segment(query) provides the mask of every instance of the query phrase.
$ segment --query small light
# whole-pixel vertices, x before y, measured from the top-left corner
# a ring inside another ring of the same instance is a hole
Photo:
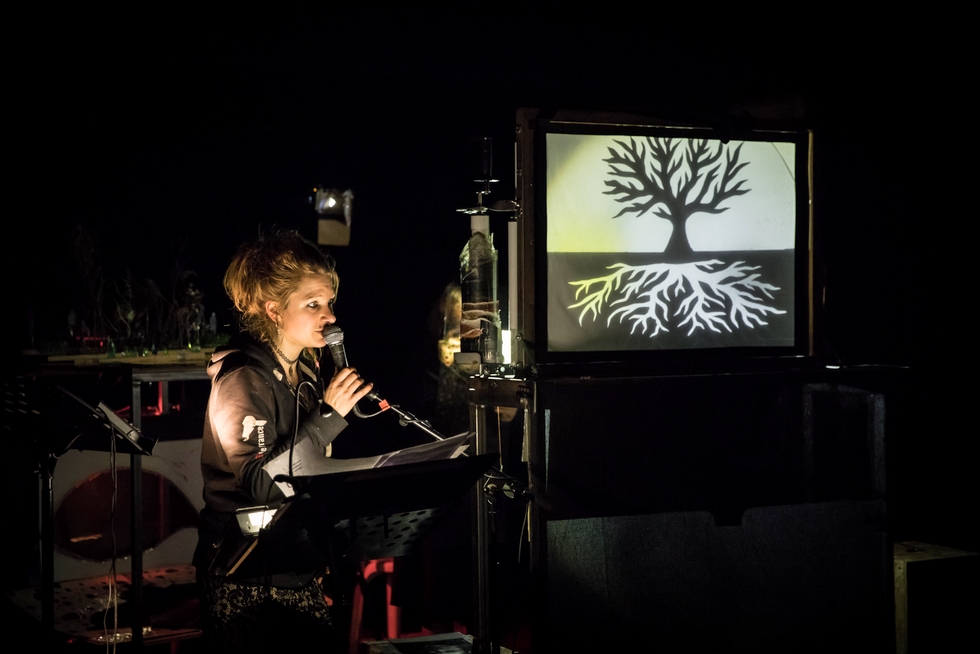
[[[276,512],[274,509],[268,509],[264,507],[258,507],[252,510],[244,510],[238,512],[237,517],[240,529],[243,534],[256,534],[270,523]]]

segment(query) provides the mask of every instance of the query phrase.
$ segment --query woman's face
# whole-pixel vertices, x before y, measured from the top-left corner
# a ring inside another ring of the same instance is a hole
[[[278,323],[281,330],[283,350],[298,350],[309,347],[322,347],[326,345],[322,335],[324,327],[335,322],[332,306],[335,294],[330,278],[323,276],[306,276],[301,282],[294,293],[289,296],[285,309],[278,311]]]

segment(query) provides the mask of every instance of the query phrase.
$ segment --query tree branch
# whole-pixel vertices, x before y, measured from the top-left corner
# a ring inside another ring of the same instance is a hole
[[[612,148],[607,148],[611,156],[604,160],[610,167],[610,175],[635,180],[639,183],[639,187],[614,180],[609,180],[604,183],[611,189],[603,193],[620,197],[615,198],[619,202],[633,202],[623,208],[614,218],[630,212],[641,214],[651,209],[657,202],[657,194],[659,190],[654,179],[646,175],[646,151],[642,144],[638,146],[631,137],[629,145],[621,141],[615,141],[625,152],[621,154]],[[643,202],[639,200],[649,196],[649,201]]]
[[[613,218],[617,218],[627,213],[643,214],[649,210],[662,219],[676,219],[679,211],[686,217],[699,212],[717,214],[729,209],[720,205],[727,200],[746,193],[751,189],[742,188],[746,181],[735,179],[748,162],[739,163],[741,144],[733,150],[720,143],[714,150],[707,139],[690,139],[682,140],[646,137],[648,149],[631,138],[629,143],[614,141],[624,151],[608,148],[610,156],[604,160],[610,167],[609,176],[635,181],[636,185],[615,179],[603,182],[609,189],[604,194],[615,196],[616,201],[626,204]],[[681,157],[675,155],[683,142],[685,149]],[[697,195],[691,198],[696,188]]]
[[[635,213],[639,215],[651,210],[658,204],[666,202],[674,198],[671,181],[681,164],[679,160],[671,163],[679,143],[673,143],[671,139],[654,139],[647,137],[651,162],[647,168],[647,149],[631,138],[629,145],[621,141],[614,141],[624,150],[623,154],[609,147],[610,157],[604,160],[610,167],[609,175],[634,180],[639,183],[638,187],[631,184],[625,184],[616,180],[608,180],[604,183],[610,189],[603,194],[616,196],[617,202],[630,203],[613,217],[617,218],[626,213]],[[670,211],[660,208],[653,212],[660,217],[670,218]]]
[[[741,170],[748,165],[748,162],[738,163],[739,156],[742,145],[740,144],[733,152],[720,145],[712,161],[717,161],[723,150],[726,150],[725,161],[707,174],[697,198],[688,204],[691,214],[698,212],[717,214],[726,211],[729,207],[720,207],[721,203],[728,199],[748,193],[750,189],[741,189],[746,180],[740,180],[733,186],[729,188],[730,185]],[[707,201],[702,200],[712,189],[714,185],[711,199]],[[715,184],[719,171],[721,172],[720,180]]]

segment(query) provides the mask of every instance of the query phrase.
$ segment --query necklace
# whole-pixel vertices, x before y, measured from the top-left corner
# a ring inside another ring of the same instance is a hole
[[[273,343],[272,347],[276,353],[282,360],[288,364],[288,368],[287,372],[289,377],[291,378],[293,374],[293,366],[298,360],[299,356],[291,360]]]

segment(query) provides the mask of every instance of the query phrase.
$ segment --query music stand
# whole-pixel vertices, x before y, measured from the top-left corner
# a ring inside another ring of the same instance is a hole
[[[120,418],[102,402],[95,408],[61,385],[53,382],[30,378],[18,378],[4,383],[4,410],[12,428],[31,434],[41,434],[43,438],[36,438],[38,467],[42,482],[41,505],[42,592],[41,604],[42,626],[47,635],[54,634],[54,509],[53,470],[58,457],[70,449],[108,451],[124,454],[150,454],[155,443],[129,422]],[[141,479],[136,475],[131,475],[132,498],[140,497]],[[134,528],[134,543],[138,537]]]
[[[5,383],[5,408],[13,427],[23,429],[26,433],[43,433],[49,455],[57,457],[72,449],[83,451],[115,451],[120,454],[135,454],[150,455],[156,441],[146,437],[131,423],[118,417],[103,401],[94,407],[60,384],[43,380],[22,378]],[[110,434],[114,437],[115,442],[106,437]]]
[[[211,570],[215,574],[225,574],[232,580],[267,578],[271,575],[284,574],[319,557],[318,565],[322,565],[338,545],[334,537],[338,536],[345,540],[343,558],[362,560],[404,555],[420,540],[439,514],[478,480],[496,462],[493,454],[444,460],[428,461],[363,470],[347,471],[305,478],[298,494],[284,503],[261,536],[242,537],[235,542],[223,542]]]

